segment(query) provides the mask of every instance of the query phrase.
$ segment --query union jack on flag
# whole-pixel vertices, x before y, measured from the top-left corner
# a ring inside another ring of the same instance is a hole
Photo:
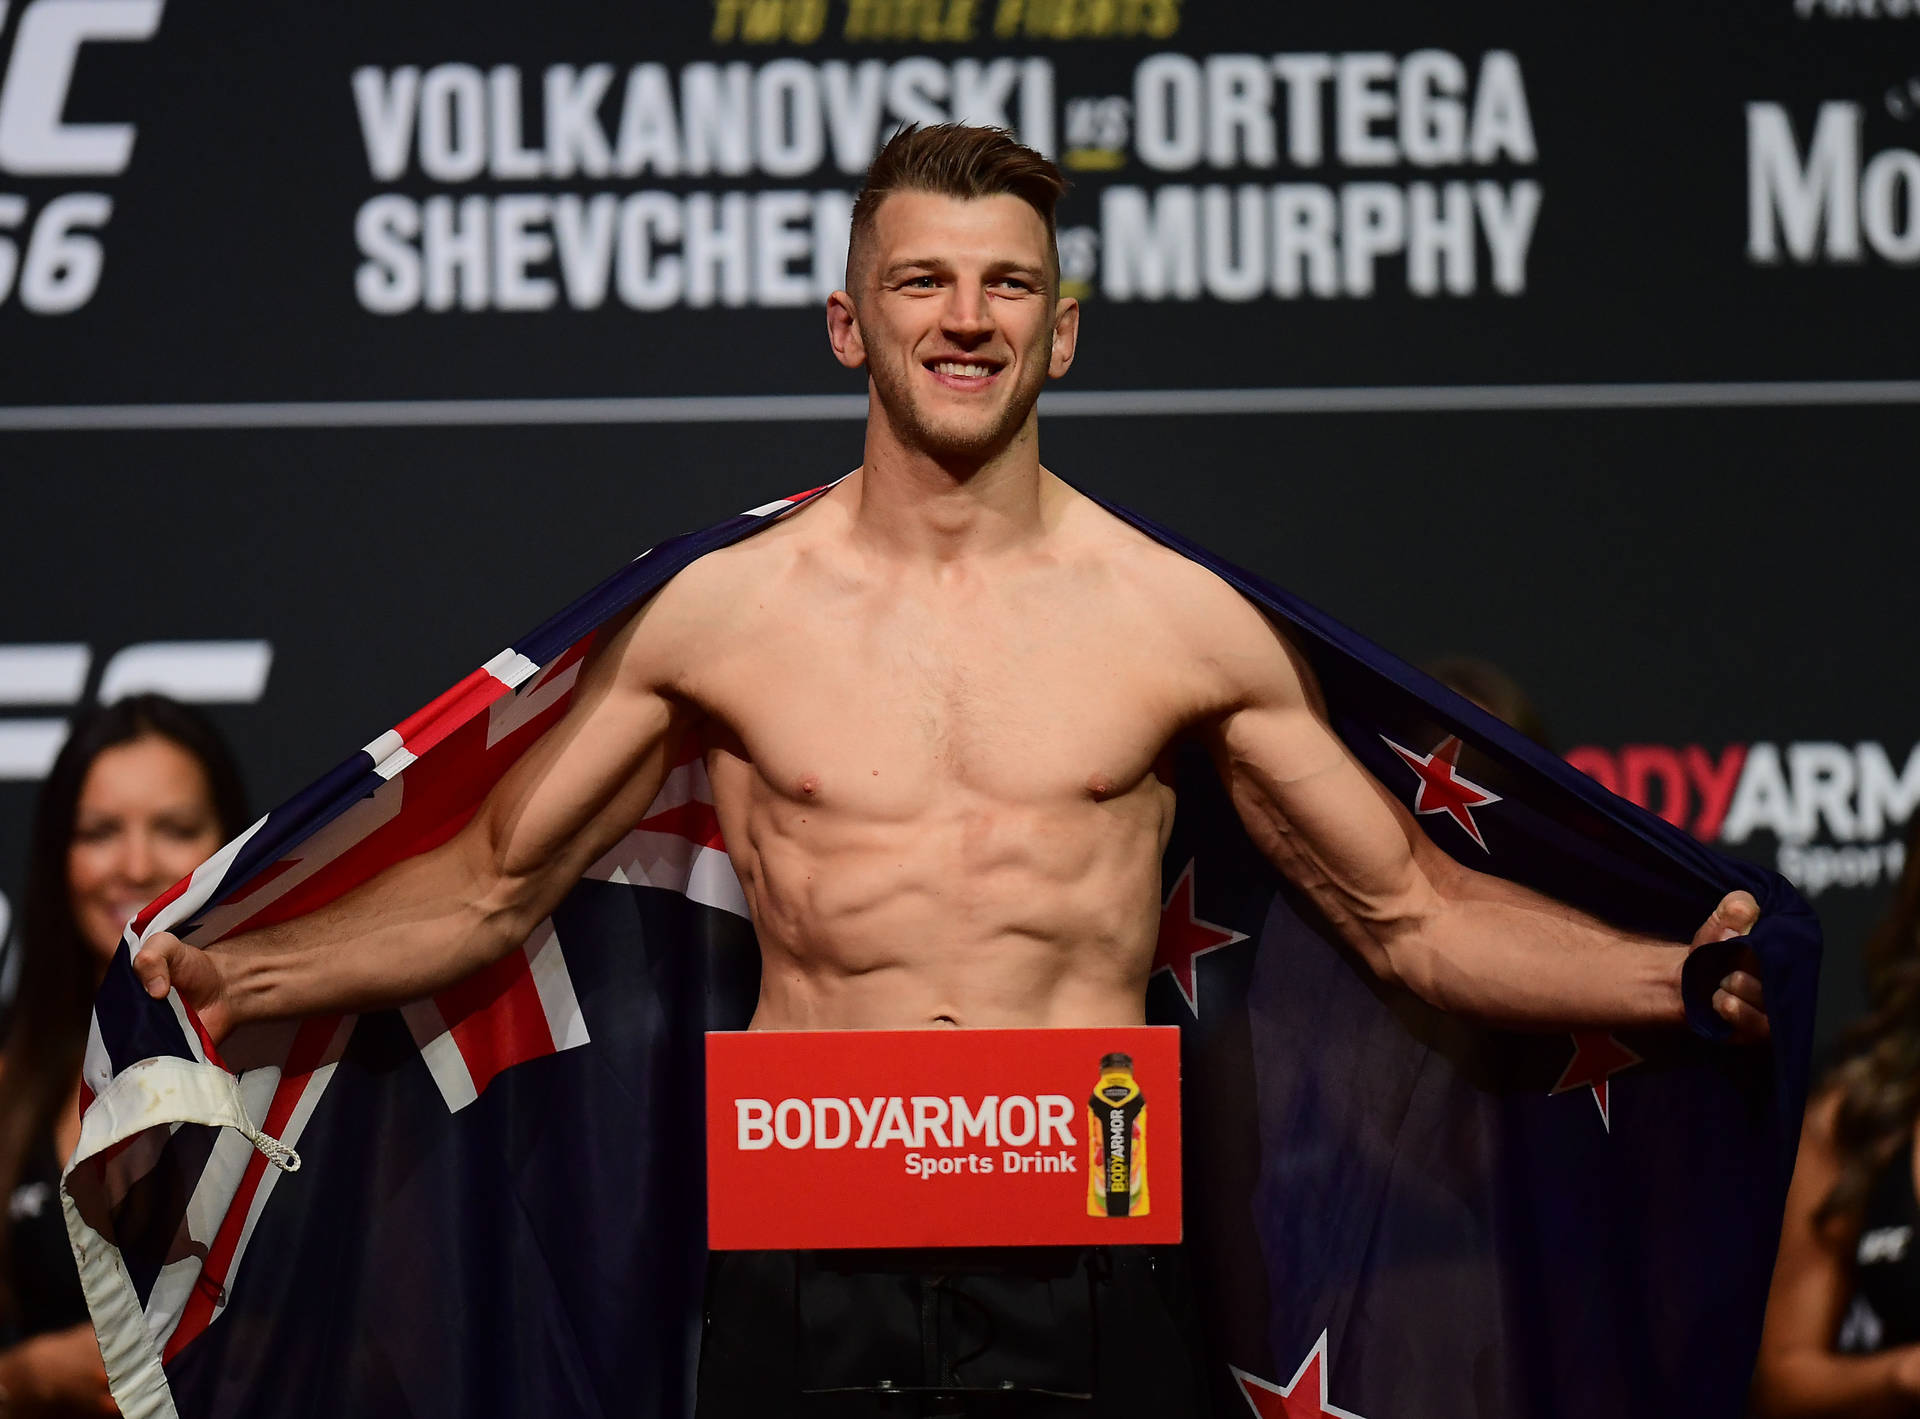
[[[757,990],[758,952],[697,752],[673,768],[655,802],[515,953],[437,996],[391,1011],[248,1028],[215,1049],[180,998],[148,999],[130,965],[143,940],[165,928],[199,944],[300,915],[459,830],[507,766],[564,713],[592,635],[692,561],[802,506],[818,489],[662,543],[262,819],[134,920],[98,997],[84,1068],[82,1136],[62,1197],[115,1396],[128,1419],[690,1414],[704,1262],[702,1034],[745,1024]],[[1761,961],[1774,1033],[1769,1048],[1729,1049],[1705,1000],[1728,952],[1705,947],[1688,963],[1690,1032],[1519,1036],[1443,1016],[1373,979],[1248,841],[1203,755],[1182,755],[1149,1016],[1182,1026],[1189,1242],[1223,1414],[1433,1417],[1741,1414],[1804,1097],[1819,946],[1811,913],[1780,877],[1724,858],[1599,786],[1304,603],[1117,508],[1113,511],[1235,585],[1279,624],[1317,672],[1336,731],[1446,851],[1627,927],[1684,941],[1728,889],[1752,890],[1764,913],[1748,944]]]

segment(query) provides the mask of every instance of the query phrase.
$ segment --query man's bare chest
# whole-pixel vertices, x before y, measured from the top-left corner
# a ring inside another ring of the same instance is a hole
[[[1172,738],[1193,718],[1200,694],[1177,654],[1111,616],[1048,613],[980,615],[976,620],[865,611],[791,626],[757,626],[692,679],[689,693],[710,721],[778,792],[828,801],[857,798],[870,812],[912,814],[933,795],[972,791],[1002,803],[1055,800],[1064,795],[1102,798],[1129,791],[1147,775]]]

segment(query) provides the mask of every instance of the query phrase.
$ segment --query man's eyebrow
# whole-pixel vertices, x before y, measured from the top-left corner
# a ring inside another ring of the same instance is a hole
[[[944,273],[952,271],[952,262],[942,257],[919,257],[897,260],[890,263],[880,271],[879,276],[883,281],[911,271],[922,271]],[[1045,264],[1032,262],[1018,258],[1002,258],[987,262],[984,272],[990,276],[1018,275],[1043,279],[1046,272]]]
[[[881,270],[880,277],[884,280],[911,270],[919,270],[943,272],[949,269],[950,263],[940,258],[914,258],[894,261]]]

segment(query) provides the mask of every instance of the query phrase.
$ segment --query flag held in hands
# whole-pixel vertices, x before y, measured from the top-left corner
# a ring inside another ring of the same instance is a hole
[[[303,914],[457,831],[508,765],[564,713],[592,635],[692,561],[803,505],[809,492],[656,547],[267,816],[135,919],[99,993],[84,1067],[82,1136],[62,1198],[116,1398],[127,1418],[682,1416],[690,1413],[704,1259],[703,1032],[744,1025],[756,995],[758,953],[697,755],[673,768],[655,802],[515,953],[447,991],[399,1010],[245,1027],[215,1048],[181,999],[144,994],[131,956],[160,929],[200,944]],[[1272,617],[1316,671],[1335,730],[1442,848],[1470,866],[1524,883],[1625,928],[1685,942],[1729,889],[1753,892],[1763,916],[1744,944],[1759,957],[1773,1029],[1768,1045],[1732,1047],[1707,1002],[1731,946],[1698,951],[1687,975],[1691,1031],[1516,1035],[1444,1015],[1377,981],[1250,844],[1203,755],[1182,757],[1149,1017],[1181,1028],[1189,1241],[1221,1414],[1411,1419],[1742,1414],[1806,1087],[1820,938],[1810,911],[1779,876],[1715,855],[1298,600],[1117,509],[1143,530],[1217,572]]]

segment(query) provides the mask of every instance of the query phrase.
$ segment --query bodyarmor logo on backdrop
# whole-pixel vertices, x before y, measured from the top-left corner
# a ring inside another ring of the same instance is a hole
[[[17,296],[21,308],[41,315],[67,314],[88,304],[98,288],[105,260],[101,236],[113,213],[112,195],[100,190],[58,190],[62,179],[107,179],[124,174],[131,160],[137,134],[133,122],[72,122],[66,116],[70,92],[87,45],[146,41],[159,29],[164,0],[32,0],[21,8],[0,79],[0,184],[15,178],[31,184],[28,192],[0,190],[0,307]],[[13,0],[0,0],[0,35],[4,35]]]
[[[1905,863],[1904,827],[1920,804],[1920,743],[1912,747],[1901,765],[1882,743],[1867,741],[1852,745],[1817,741],[1726,746],[1714,753],[1701,745],[1626,745],[1616,750],[1587,746],[1569,751],[1567,761],[1616,793],[1655,812],[1704,841],[1739,850],[1760,832],[1777,842],[1777,869],[1810,898],[1830,888],[1866,888],[1896,881]]]
[[[753,6],[720,0],[708,38],[716,57],[669,64],[639,56],[581,64],[430,62],[356,68],[347,79],[371,180],[382,187],[354,215],[358,302],[369,312],[459,311],[815,305],[842,281],[851,198],[876,150],[901,123],[975,122],[1009,128],[1074,176],[1060,235],[1065,290],[1123,301],[1365,298],[1394,287],[1420,297],[1521,294],[1543,195],[1521,61],[1509,50],[1191,54],[1173,49],[1105,61],[1115,37],[1174,43],[1192,5],[884,7],[866,3]],[[904,40],[930,51],[901,58],[812,59],[810,48]]]

